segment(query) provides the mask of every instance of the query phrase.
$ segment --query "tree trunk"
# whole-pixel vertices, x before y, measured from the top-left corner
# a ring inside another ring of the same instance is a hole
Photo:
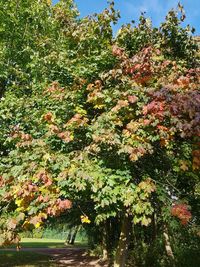
[[[102,225],[102,259],[104,260],[108,260],[110,256],[110,243],[109,245],[110,237],[110,233],[109,220],[107,219]]]
[[[109,252],[108,254],[107,242],[107,239],[106,232],[103,232],[102,235],[102,258],[103,260],[107,260],[109,256],[108,257]]]
[[[81,226],[75,226],[74,232],[73,233],[71,237],[70,244],[73,245],[74,245],[75,239],[80,227]]]
[[[156,253],[155,254],[157,248],[156,247],[156,241],[155,243],[157,236],[157,220],[156,213],[153,213],[152,217],[151,230],[150,235],[148,241],[148,248],[146,254],[145,260],[146,264],[145,266],[156,266],[157,262],[157,258]]]
[[[175,259],[171,245],[169,237],[168,230],[166,225],[164,225],[164,229],[163,234],[164,238],[165,246],[166,253],[168,257],[171,264],[171,266],[175,266]]]
[[[66,244],[70,244],[72,233],[72,229],[71,227],[68,233],[66,243],[65,241]]]
[[[125,267],[128,251],[129,244],[130,240],[131,228],[132,223],[130,222],[132,221],[130,216],[126,216],[125,214],[122,224],[121,231],[119,240],[114,261],[114,267]]]
[[[68,234],[67,239],[65,242],[65,244],[69,244],[73,245],[75,241],[75,239],[80,227],[78,225],[74,227],[71,227]]]
[[[156,213],[153,213],[152,220],[152,230],[151,243],[152,243],[156,240],[157,236],[157,218]]]

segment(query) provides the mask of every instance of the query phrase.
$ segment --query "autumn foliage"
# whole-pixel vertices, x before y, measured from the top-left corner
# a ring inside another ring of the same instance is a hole
[[[186,230],[191,231],[199,222],[198,216],[200,155],[200,95],[199,91],[200,75],[198,48],[192,36],[192,29],[182,27],[183,11],[181,5],[175,10],[171,10],[159,28],[153,28],[149,20],[142,15],[137,26],[133,24],[124,25],[114,38],[111,23],[117,23],[120,14],[114,9],[114,2],[101,13],[81,19],[77,18],[78,12],[73,2],[61,0],[53,7],[45,1],[20,1],[16,19],[3,17],[6,34],[0,43],[3,51],[0,55],[0,84],[3,89],[0,105],[0,148],[1,152],[0,167],[0,208],[1,220],[0,227],[1,243],[5,245],[19,241],[18,234],[22,231],[30,230],[44,226],[54,217],[58,219],[64,215],[68,221],[76,214],[75,220],[94,233],[96,245],[106,247],[111,258],[121,250],[120,235],[126,228],[130,231],[134,249],[142,247],[147,258],[151,253],[149,247],[155,248],[156,244],[164,244],[162,234],[167,228],[171,234],[174,230],[179,235]],[[4,6],[0,3],[0,9],[5,8],[8,14],[12,14],[15,6],[9,1]],[[153,260],[159,266],[158,261],[164,262],[161,257],[165,258],[164,251]],[[10,34],[9,27],[15,24],[17,35]],[[125,244],[122,250],[126,250],[129,246]],[[115,260],[121,259],[119,254]]]
[[[171,214],[176,217],[180,220],[182,225],[186,225],[190,220],[192,216],[190,211],[188,210],[188,206],[185,204],[174,204],[171,210]]]

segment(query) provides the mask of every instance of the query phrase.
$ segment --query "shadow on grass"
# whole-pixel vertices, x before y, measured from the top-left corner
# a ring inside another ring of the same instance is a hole
[[[3,248],[0,249],[0,266],[5,267],[42,267],[50,266],[48,267],[64,266],[77,267],[81,266],[88,267],[95,267],[106,266],[106,262],[101,262],[97,257],[91,257],[86,254],[86,244],[82,243],[77,243],[73,246],[65,245],[63,240],[41,239],[23,239],[21,243],[22,248],[19,252],[15,250],[15,247]]]
[[[58,266],[56,265],[52,262],[51,261],[51,257],[47,255],[44,255],[33,252],[28,252],[18,251],[20,252],[14,251],[0,251],[0,266],[5,267],[23,267],[44,267],[48,266],[50,267],[54,267]]]
[[[48,267],[46,266],[53,267],[57,266],[62,267],[82,267],[80,266],[89,267],[103,267],[107,266],[105,261],[103,262],[98,259],[99,258],[88,256],[86,253],[85,249],[59,248],[61,249],[55,248],[56,249],[40,248],[42,249],[37,248],[33,248],[29,250],[29,248],[25,248],[23,251],[3,250],[0,251],[0,260],[1,258],[0,265],[2,267]]]

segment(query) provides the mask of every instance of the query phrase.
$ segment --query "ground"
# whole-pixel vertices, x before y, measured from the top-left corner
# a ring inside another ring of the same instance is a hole
[[[106,266],[106,263],[101,261],[95,257],[91,257],[86,253],[86,249],[83,245],[78,244],[74,247],[66,247],[63,240],[36,239],[25,239],[22,243],[22,248],[19,252],[14,248],[1,248],[0,253],[0,266],[5,267],[45,267],[47,266],[52,267],[61,266],[74,267],[80,267],[78,266],[90,267],[94,266],[97,267]]]

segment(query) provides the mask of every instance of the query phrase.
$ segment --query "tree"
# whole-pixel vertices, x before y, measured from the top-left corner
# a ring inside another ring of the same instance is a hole
[[[72,202],[75,209],[79,208],[83,223],[92,228],[98,233],[105,232],[94,241],[101,245],[104,252],[115,266],[126,266],[128,248],[137,244],[139,235],[144,242],[152,245],[163,236],[170,264],[176,264],[170,239],[178,218],[183,225],[197,224],[199,197],[198,193],[200,164],[199,157],[200,115],[199,74],[197,48],[190,34],[190,28],[183,29],[180,24],[183,19],[182,7],[178,6],[181,12],[180,19],[175,10],[170,11],[165,21],[159,29],[153,28],[146,17],[141,16],[138,27],[124,26],[113,40],[111,22],[116,23],[119,15],[114,9],[113,3],[100,14],[80,19],[72,1],[60,1],[54,8],[45,1],[32,1],[33,10],[20,1],[17,10],[17,24],[23,29],[29,29],[25,36],[21,34],[14,37],[12,52],[7,46],[10,34],[1,45],[5,47],[2,57],[18,63],[9,67],[6,76],[2,70],[1,75],[5,77],[4,95],[0,104],[0,118],[2,129],[0,138],[2,155],[0,167],[1,177],[1,233],[5,244],[16,240],[18,231],[41,226],[49,216],[59,216],[71,208]],[[29,28],[24,21],[35,16],[34,9],[40,12]],[[28,42],[33,47],[28,56],[24,50]],[[12,15],[14,4],[8,1],[8,14]],[[15,53],[18,48],[22,55],[16,58]],[[28,14],[25,20],[21,20],[21,14]],[[20,68],[21,75],[12,74]],[[41,36],[42,44],[38,43],[37,36]],[[12,16],[4,24],[12,23]],[[190,208],[194,217],[192,222]],[[41,14],[46,14],[43,21]],[[3,62],[1,68],[6,69]],[[37,32],[34,36],[33,29]]]

